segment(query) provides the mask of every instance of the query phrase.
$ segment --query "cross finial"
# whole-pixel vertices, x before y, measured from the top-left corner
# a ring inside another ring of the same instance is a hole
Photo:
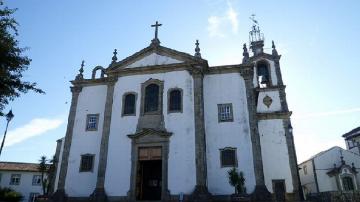
[[[158,27],[163,25],[161,24],[159,24],[157,20],[156,22],[153,26],[152,24],[151,27],[155,27],[155,35],[153,41],[152,39],[152,44],[159,45],[160,43],[159,39],[158,38]]]
[[[195,53],[195,57],[200,58],[201,58],[201,55],[199,45],[199,40],[196,40],[195,46],[196,44]]]
[[[113,63],[117,61],[117,55],[116,57],[117,53],[117,49],[114,49],[112,60],[112,64]]]

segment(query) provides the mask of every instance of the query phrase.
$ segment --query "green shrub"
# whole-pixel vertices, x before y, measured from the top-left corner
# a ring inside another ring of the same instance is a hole
[[[22,197],[21,193],[17,192],[10,188],[5,187],[3,188],[0,187],[0,201],[9,202],[19,202],[23,199],[23,195]]]

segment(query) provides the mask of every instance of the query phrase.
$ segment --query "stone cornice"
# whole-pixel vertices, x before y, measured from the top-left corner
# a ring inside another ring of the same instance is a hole
[[[134,134],[132,134],[126,135],[131,139],[135,139],[139,138],[143,136],[151,135],[155,135],[161,137],[169,138],[172,134],[171,132],[155,130],[153,129],[149,129],[145,128],[141,130],[141,131]]]
[[[100,78],[96,79],[88,79],[76,80],[70,81],[73,85],[75,87],[81,87],[88,86],[101,85],[114,84],[118,79],[118,77],[109,76],[109,77]]]
[[[256,115],[258,120],[262,120],[275,119],[289,119],[292,113],[293,112],[289,111],[287,112],[279,112],[263,113],[257,113]]]
[[[284,85],[279,85],[277,86],[271,86],[264,88],[258,88],[260,87],[255,88],[255,91],[260,92],[275,91],[280,89],[284,89],[287,87]]]

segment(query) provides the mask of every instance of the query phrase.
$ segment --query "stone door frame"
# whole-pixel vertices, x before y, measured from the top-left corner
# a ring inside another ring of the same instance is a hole
[[[161,201],[165,201],[170,198],[170,193],[168,189],[168,164],[169,142],[169,138],[172,134],[167,132],[161,131],[157,131],[150,129],[143,129],[141,132],[127,136],[132,139],[131,160],[130,190],[128,192],[129,201],[136,201],[136,184],[138,161],[139,152],[139,148],[154,147],[161,147],[162,153],[162,158],[161,156],[162,164],[162,174],[161,197]]]

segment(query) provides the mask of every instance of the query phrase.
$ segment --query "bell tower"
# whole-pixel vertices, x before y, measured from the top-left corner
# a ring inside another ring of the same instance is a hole
[[[272,40],[272,50],[271,54],[264,52],[264,46],[265,42],[263,33],[261,31],[257,20],[255,20],[255,14],[250,17],[253,23],[249,36],[249,40],[250,48],[252,52],[252,57],[247,52],[246,45],[244,45],[244,54],[243,63],[251,65],[254,69],[253,82],[254,102],[256,114],[255,119],[257,127],[255,133],[259,141],[255,149],[261,150],[261,154],[254,158],[260,158],[262,162],[262,166],[255,166],[255,173],[263,173],[263,180],[259,180],[261,186],[263,183],[268,191],[275,197],[284,197],[275,200],[282,200],[299,201],[299,184],[298,177],[297,162],[292,131],[291,123],[290,119],[291,113],[288,108],[285,91],[285,86],[283,82],[280,67],[280,61],[281,55],[278,55],[275,44]],[[257,172],[256,169],[263,169]],[[260,202],[263,199],[259,198]]]

